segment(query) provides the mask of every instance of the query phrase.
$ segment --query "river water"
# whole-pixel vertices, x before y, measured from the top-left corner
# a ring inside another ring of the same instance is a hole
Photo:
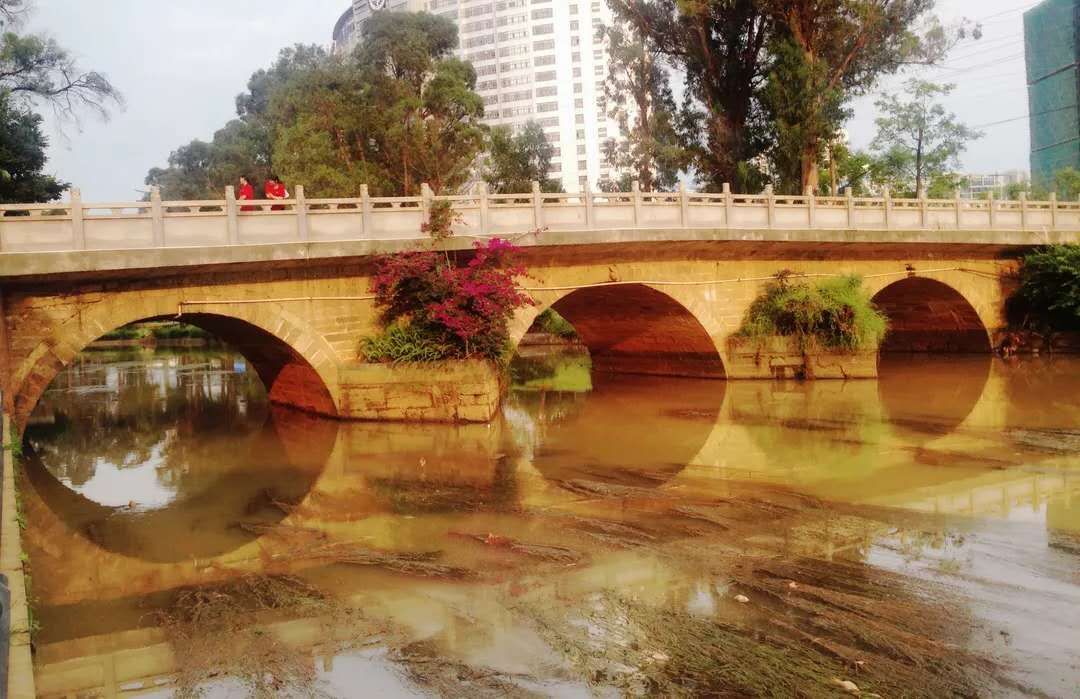
[[[499,419],[490,425],[413,425],[334,422],[271,406],[257,377],[242,357],[223,349],[83,353],[54,383],[39,405],[27,433],[20,485],[34,606],[36,674],[41,696],[841,696],[854,685],[865,696],[1080,696],[1080,358],[895,357],[883,358],[880,381],[725,382],[590,375],[587,355],[543,353],[515,360],[513,387]]]

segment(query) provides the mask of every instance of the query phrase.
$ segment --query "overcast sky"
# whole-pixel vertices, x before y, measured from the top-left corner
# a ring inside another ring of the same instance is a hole
[[[50,170],[82,189],[84,201],[131,200],[138,197],[148,168],[164,164],[170,150],[195,138],[209,139],[234,113],[234,96],[244,89],[250,73],[269,64],[280,48],[297,42],[329,44],[333,24],[348,5],[348,0],[269,0],[231,3],[220,0],[176,0],[172,3],[142,0],[39,0],[26,29],[48,33],[77,56],[84,67],[104,72],[123,93],[128,104],[105,124],[87,115],[78,126],[50,124]],[[922,72],[925,77],[958,84],[946,103],[967,125],[978,126],[1026,115],[1021,10],[1037,4],[1032,0],[938,0],[938,14],[948,21],[964,17],[983,21],[984,38],[959,45],[942,69]],[[1026,118],[985,127],[986,136],[970,148],[963,161],[966,172],[991,172],[1028,167],[1028,128]],[[874,96],[859,99],[847,133],[855,146],[865,146],[874,137]],[[892,89],[903,79],[888,79],[880,88]]]

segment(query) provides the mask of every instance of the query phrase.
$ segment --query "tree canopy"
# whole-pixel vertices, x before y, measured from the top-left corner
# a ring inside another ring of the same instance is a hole
[[[122,96],[103,73],[81,69],[75,59],[53,39],[33,34],[21,34],[16,31],[30,7],[28,0],[0,0],[0,154],[0,202],[42,202],[57,199],[70,185],[45,172],[47,140],[42,130],[43,118],[38,112],[44,108],[51,108],[60,121],[77,119],[82,112],[89,111],[101,117],[108,117],[110,108],[122,105]]]
[[[819,185],[818,168],[847,117],[851,99],[870,90],[881,76],[892,73],[906,65],[936,63],[959,38],[979,35],[963,24],[947,31],[932,15],[934,0],[608,0],[617,18],[630,26],[687,76],[685,98],[677,119],[683,145],[690,151],[694,173],[706,189],[717,189],[725,181],[742,190],[753,190],[770,180],[779,188],[794,192]]]
[[[541,126],[536,121],[529,121],[516,132],[505,126],[496,127],[490,130],[483,168],[483,178],[494,193],[519,193],[529,191],[533,181],[540,182],[542,192],[561,192],[561,183],[548,177],[555,148],[547,141]]]
[[[881,114],[876,120],[878,131],[872,147],[882,155],[886,168],[884,173],[894,189],[907,194],[914,194],[922,190],[925,185],[944,176],[959,167],[959,157],[970,141],[979,138],[982,134],[962,124],[935,99],[948,95],[954,86],[936,84],[920,80],[911,80],[906,83],[903,95],[887,94],[876,102]]]
[[[151,170],[146,182],[162,186],[165,198],[188,191],[218,192],[241,174],[259,180],[272,170],[286,180],[304,185],[309,195],[316,197],[356,196],[365,183],[373,195],[416,195],[425,181],[436,191],[453,191],[468,181],[484,144],[483,103],[474,90],[476,78],[471,65],[452,56],[457,44],[457,29],[452,21],[426,13],[376,13],[364,26],[364,40],[352,56],[331,56],[319,47],[299,45],[283,50],[271,68],[253,73],[247,91],[236,98],[238,118],[216,133],[210,145],[196,140],[171,154],[168,168]]]

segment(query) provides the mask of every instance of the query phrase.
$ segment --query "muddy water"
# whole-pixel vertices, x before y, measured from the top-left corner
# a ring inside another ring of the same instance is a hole
[[[85,355],[58,378],[39,406],[27,436],[22,494],[35,609],[35,663],[42,696],[702,696],[839,696],[850,681],[866,696],[1075,696],[1080,694],[1080,360],[887,359],[879,381],[798,383],[722,382],[593,376],[584,357],[566,354],[519,359],[501,419],[491,425],[423,426],[332,422],[272,407],[242,356],[213,351]]]

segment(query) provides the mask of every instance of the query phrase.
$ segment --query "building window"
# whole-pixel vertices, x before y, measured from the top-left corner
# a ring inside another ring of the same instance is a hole
[[[533,31],[534,35],[538,35],[549,34],[554,33],[553,24],[545,24],[543,25],[538,25],[534,26]]]
[[[542,8],[544,9],[533,10],[531,15],[533,20],[538,20],[552,18],[553,16],[553,8]]]
[[[553,55],[545,55],[543,56],[537,56],[534,60],[534,64],[537,66],[553,65],[556,61],[556,57]]]
[[[536,110],[538,113],[547,112],[558,111],[558,102],[546,102],[538,104]]]
[[[536,73],[535,80],[537,82],[542,82],[551,81],[556,79],[556,71],[552,70]]]
[[[550,85],[537,88],[535,92],[535,97],[548,97],[557,95],[557,85]]]
[[[543,40],[534,42],[533,47],[534,51],[540,51],[554,49],[555,43],[553,39]]]

